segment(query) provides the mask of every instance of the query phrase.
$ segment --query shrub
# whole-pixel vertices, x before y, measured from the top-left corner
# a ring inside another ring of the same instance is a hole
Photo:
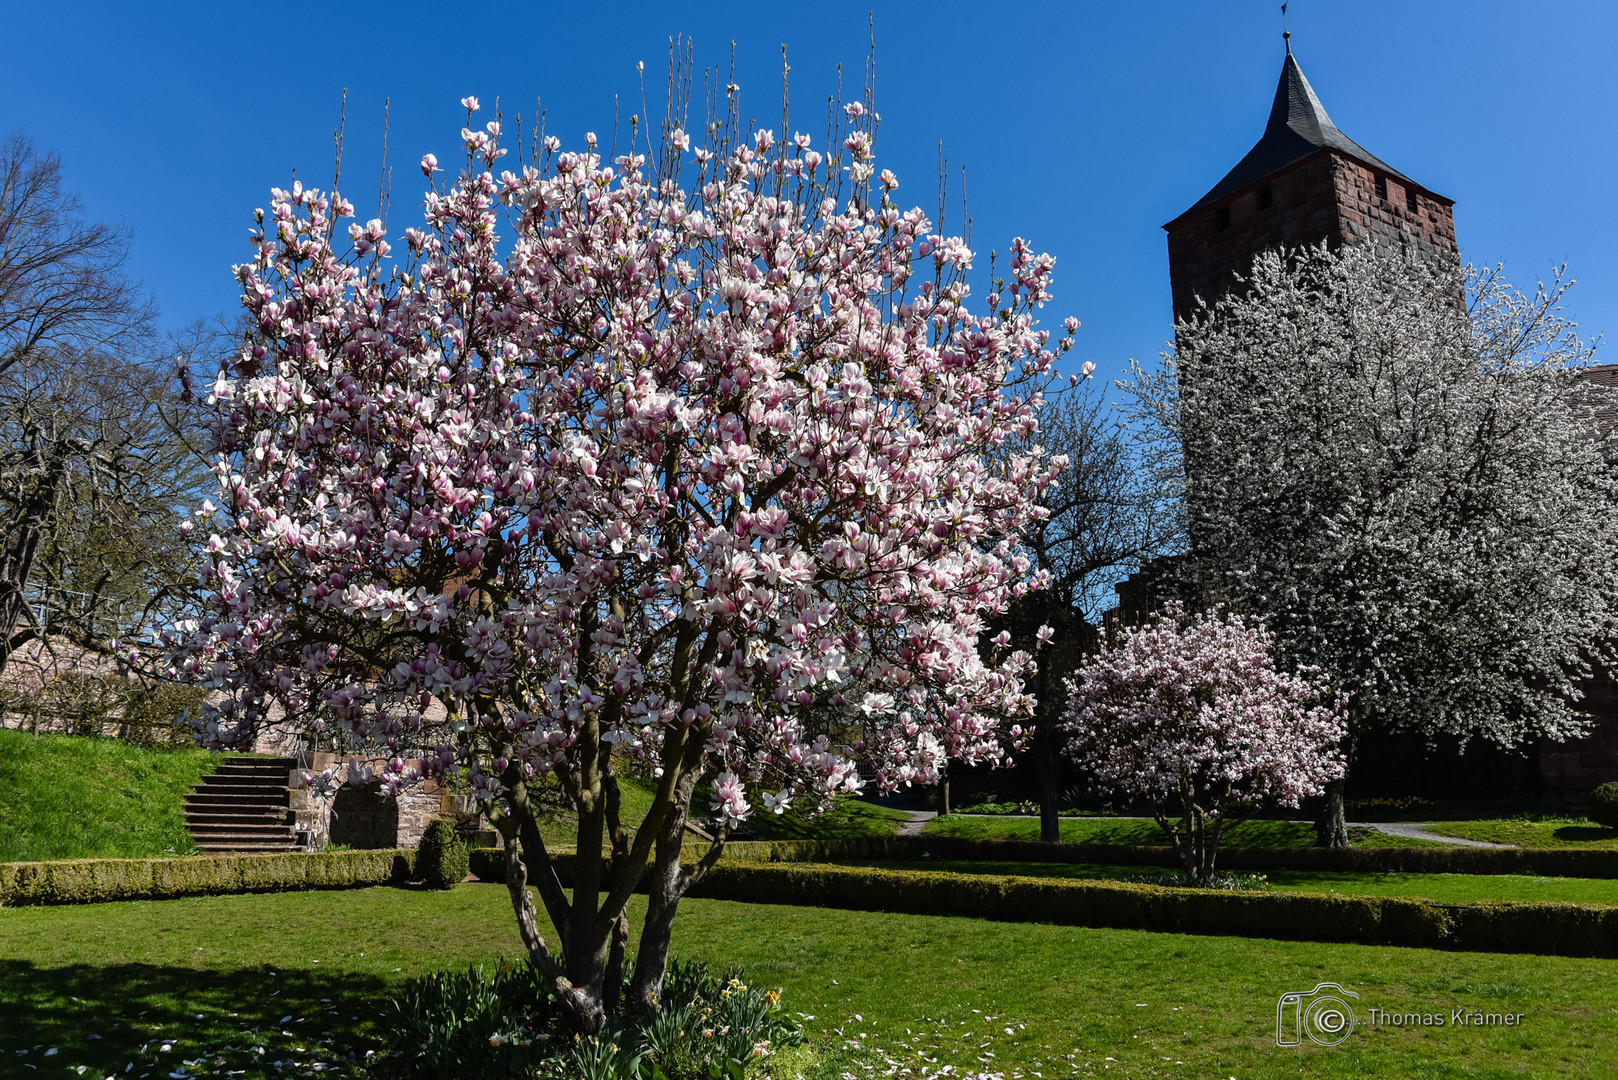
[[[523,1076],[553,1038],[554,1001],[542,977],[529,965],[502,961],[492,976],[485,976],[482,967],[474,966],[463,973],[440,972],[410,981],[383,1011],[391,1051],[407,1076],[430,1076],[443,1080],[455,1080],[463,1076],[490,1077]]]
[[[641,1023],[628,1025],[613,1017],[595,1036],[573,1038],[567,1030],[548,983],[531,966],[503,961],[491,977],[475,966],[462,973],[439,973],[409,982],[385,1013],[395,1074],[451,1080],[462,1077],[540,1076],[587,1080],[743,1080],[779,1049],[804,1043],[800,1026],[781,1008],[778,991],[748,986],[738,970],[715,976],[702,963],[670,963],[659,1008]]]
[[[670,1080],[706,1080],[710,1077],[741,1078],[751,1066],[777,1050],[803,1042],[800,1026],[781,1008],[779,991],[746,985],[741,972],[735,969],[716,977],[702,963],[672,962],[668,969],[659,1011],[641,1030],[647,1057]]]
[[[1588,816],[1597,823],[1610,828],[1618,828],[1618,782],[1608,782],[1598,786],[1591,791],[1588,798],[1589,805]]]
[[[78,736],[111,736],[150,749],[189,749],[194,745],[193,731],[185,714],[201,706],[208,693],[204,688],[168,682],[144,683],[131,678],[76,672],[57,672],[36,690],[0,690],[0,712],[14,713],[36,732],[43,722],[66,734]]]
[[[438,818],[429,823],[420,842],[416,864],[416,875],[431,888],[448,889],[464,880],[469,872],[469,860],[464,842],[458,834],[453,821],[446,818]]]

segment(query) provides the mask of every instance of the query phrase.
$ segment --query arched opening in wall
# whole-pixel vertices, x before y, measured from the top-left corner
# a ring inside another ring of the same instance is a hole
[[[398,846],[399,812],[397,801],[382,792],[379,782],[360,788],[345,785],[339,789],[333,801],[328,843],[346,845],[355,849],[390,849]]]

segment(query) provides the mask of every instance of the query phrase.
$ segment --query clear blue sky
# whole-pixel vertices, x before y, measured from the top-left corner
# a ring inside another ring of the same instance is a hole
[[[528,116],[538,95],[564,145],[611,128],[616,93],[623,118],[639,109],[634,63],[646,62],[649,102],[659,111],[669,35],[693,36],[699,64],[727,64],[734,38],[745,113],[770,122],[780,117],[779,45],[788,44],[795,118],[818,137],[839,61],[849,97],[859,93],[872,3],[524,3],[492,7],[429,3],[275,5],[210,3],[25,3],[8,5],[6,62],[0,66],[0,131],[19,128],[62,156],[67,182],[92,216],[133,230],[132,271],[154,293],[168,327],[233,311],[237,297],[228,266],[245,255],[251,210],[292,176],[329,187],[341,90],[349,88],[344,190],[367,215],[376,200],[384,98],[391,98],[392,228],[412,223],[421,185],[414,164],[425,151],[456,161],[464,94]],[[1020,234],[1058,257],[1053,322],[1070,313],[1084,321],[1078,356],[1115,375],[1127,356],[1153,356],[1171,332],[1164,223],[1203,195],[1261,134],[1282,60],[1278,3],[1265,2],[875,3],[879,164],[899,174],[902,193],[930,211],[936,207],[938,142],[944,143],[956,191],[961,166],[980,252]],[[1454,199],[1462,256],[1531,282],[1565,259],[1580,281],[1569,308],[1589,333],[1618,331],[1618,211],[1615,207],[1618,4],[1589,0],[1545,4],[1295,0],[1289,11],[1296,56],[1342,131],[1416,181]]]

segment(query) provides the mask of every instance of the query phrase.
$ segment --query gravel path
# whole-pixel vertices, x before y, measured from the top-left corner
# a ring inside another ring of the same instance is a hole
[[[915,836],[920,835],[926,822],[937,816],[936,812],[928,811],[907,811],[908,819],[899,825],[897,836]]]
[[[1438,834],[1429,831],[1435,823],[1348,823],[1355,827],[1369,827],[1386,834],[1412,839],[1432,841],[1450,845],[1466,847],[1496,849],[1506,848],[1512,846]]]

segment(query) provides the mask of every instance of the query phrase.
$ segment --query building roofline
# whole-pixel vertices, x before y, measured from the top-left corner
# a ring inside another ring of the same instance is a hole
[[[1368,163],[1353,157],[1333,147],[1321,147],[1271,172],[1258,177],[1240,188],[1232,189],[1212,203],[1199,202],[1161,226],[1166,231],[1170,231],[1183,220],[1201,211],[1220,205],[1229,205],[1243,194],[1305,165],[1322,156],[1337,156],[1371,167]],[[1455,201],[1389,169],[1389,174],[1402,184],[1407,185],[1431,199],[1447,207],[1452,207]]]
[[[1170,221],[1171,225],[1194,211],[1223,203],[1253,186],[1329,149],[1385,174],[1450,207],[1455,202],[1419,184],[1370,153],[1341,132],[1332,121],[1293,56],[1289,43],[1266,128],[1260,139],[1226,175],[1186,211]]]

